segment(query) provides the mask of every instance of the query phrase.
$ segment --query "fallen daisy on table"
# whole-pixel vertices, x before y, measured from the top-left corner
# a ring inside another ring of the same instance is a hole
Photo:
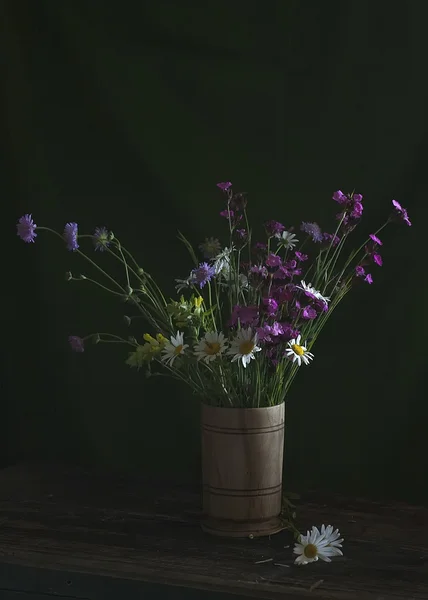
[[[320,531],[317,527],[313,526],[311,530],[307,532],[307,535],[301,535],[294,548],[293,553],[298,555],[295,560],[295,564],[300,565],[305,565],[309,563],[318,561],[320,559],[326,562],[331,562],[331,557],[344,555],[341,550],[343,540],[340,536],[338,529],[333,530],[333,526],[329,525],[326,528],[323,524]]]

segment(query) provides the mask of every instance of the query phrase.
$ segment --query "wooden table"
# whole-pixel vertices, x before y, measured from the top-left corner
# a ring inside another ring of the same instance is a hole
[[[298,510],[298,524],[303,531],[314,524],[331,523],[339,528],[345,538],[344,555],[330,564],[318,563],[300,567],[293,566],[291,535],[286,531],[268,539],[225,540],[205,535],[198,526],[200,498],[198,490],[156,483],[136,477],[125,477],[68,467],[27,465],[6,468],[0,472],[0,600],[39,600],[55,597],[103,600],[133,598],[199,600],[252,598],[279,599],[381,600],[428,599],[428,509],[423,507],[394,504],[388,505],[356,499],[305,497]]]

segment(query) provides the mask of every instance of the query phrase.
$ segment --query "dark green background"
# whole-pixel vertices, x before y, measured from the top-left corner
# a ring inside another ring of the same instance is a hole
[[[78,356],[68,351],[67,336],[99,330],[127,334],[121,319],[126,309],[85,284],[64,282],[65,270],[88,273],[86,266],[48,235],[40,235],[34,247],[22,244],[15,235],[14,223],[23,212],[32,212],[37,224],[61,229],[66,221],[75,220],[89,233],[96,225],[107,225],[172,294],[174,277],[184,276],[191,266],[185,250],[174,237],[179,228],[195,243],[220,231],[222,201],[214,183],[231,178],[236,188],[250,192],[250,214],[255,224],[273,218],[298,226],[301,220],[316,220],[331,230],[336,205],[330,200],[333,190],[356,190],[365,196],[365,218],[356,236],[359,240],[387,217],[392,197],[408,208],[414,227],[391,226],[384,235],[384,268],[374,271],[375,285],[358,289],[340,307],[316,344],[314,365],[300,373],[289,395],[285,486],[300,490],[315,487],[422,501],[428,499],[426,427],[428,413],[426,394],[426,184],[427,146],[426,20],[428,13],[425,3],[327,2],[105,2],[9,0],[0,4],[3,33],[4,168],[3,203],[11,217],[4,218],[3,285],[8,305],[4,310],[2,409],[2,464],[28,458],[55,458],[154,473],[173,478],[199,478],[199,405],[187,390],[161,380],[147,380],[124,364],[125,354],[119,347],[97,346]]]

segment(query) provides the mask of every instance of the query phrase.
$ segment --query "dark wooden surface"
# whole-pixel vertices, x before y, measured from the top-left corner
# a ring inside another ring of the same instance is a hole
[[[300,568],[293,565],[291,534],[284,532],[269,539],[224,540],[211,537],[201,531],[199,525],[200,496],[197,490],[146,481],[142,478],[102,474],[69,467],[25,466],[5,468],[0,473],[0,598],[22,597],[17,591],[41,595],[53,594],[71,598],[108,598],[90,589],[95,576],[110,591],[122,580],[133,586],[167,584],[177,591],[177,597],[199,598],[211,598],[215,592],[226,600],[227,594],[269,599],[298,599],[306,597],[335,600],[393,600],[428,599],[428,508],[418,506],[390,505],[355,499],[316,497],[309,495],[301,501],[298,511],[298,528],[305,530],[314,524],[330,523],[338,527],[345,538],[343,555],[330,564],[320,562]],[[10,596],[1,594],[8,589]]]

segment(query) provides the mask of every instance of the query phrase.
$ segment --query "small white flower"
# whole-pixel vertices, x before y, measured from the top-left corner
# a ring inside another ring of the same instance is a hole
[[[306,366],[314,357],[314,355],[308,351],[305,345],[301,344],[301,335],[298,335],[297,339],[293,339],[288,342],[288,347],[286,350],[286,354],[289,359],[293,362],[297,362],[298,366],[301,367],[302,361]]]
[[[301,285],[296,287],[301,290],[307,292],[311,294],[317,299],[326,303],[330,302],[330,298],[328,297],[323,296],[320,292],[313,287],[311,283],[307,284],[306,285],[305,281],[301,281]]]
[[[335,556],[339,556],[344,553],[338,548],[342,546],[343,538],[339,539],[340,535],[338,530],[333,531],[333,527],[330,525],[326,527],[322,524],[321,531],[314,525],[311,530],[307,532],[307,535],[300,535],[299,541],[294,545],[293,553],[299,556],[295,559],[295,564],[300,565],[305,565],[312,562],[315,562],[320,559],[326,562],[331,562],[331,557]]]
[[[252,331],[251,327],[239,330],[235,338],[231,341],[231,346],[226,354],[233,355],[232,362],[241,360],[245,369],[252,359],[255,359],[255,352],[261,351],[261,348],[257,346],[257,333]]]
[[[228,278],[230,270],[231,264],[231,256],[234,249],[233,246],[231,248],[225,247],[215,258],[213,264],[215,271],[216,275],[220,274],[227,278]]]
[[[207,363],[213,361],[225,351],[227,347],[227,343],[223,333],[211,332],[207,332],[203,338],[198,343],[195,347],[194,350],[198,360],[202,359]]]
[[[171,335],[170,342],[166,342],[163,352],[162,361],[166,362],[167,366],[172,366],[174,361],[177,356],[184,354],[185,349],[189,347],[187,344],[184,344],[184,334],[178,331],[175,337]]]
[[[275,235],[279,240],[281,245],[287,249],[291,249],[295,247],[299,240],[298,240],[296,235],[286,230],[281,233],[279,233]]]

